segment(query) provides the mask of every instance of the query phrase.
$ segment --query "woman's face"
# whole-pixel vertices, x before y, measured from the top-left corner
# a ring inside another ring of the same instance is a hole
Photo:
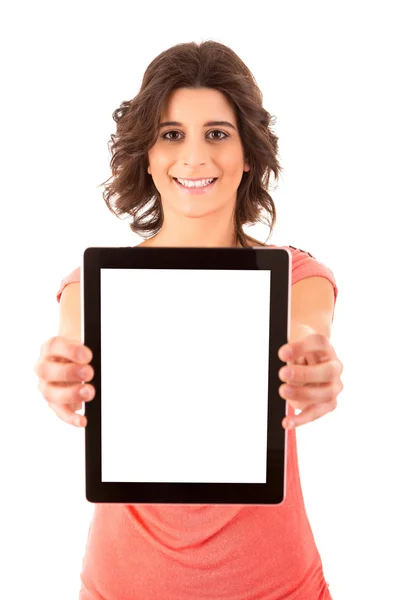
[[[196,217],[206,216],[222,212],[228,216],[234,214],[237,190],[244,172],[249,170],[249,166],[244,162],[244,155],[234,111],[225,96],[217,90],[205,88],[197,89],[180,88],[172,92],[162,112],[158,137],[148,154],[149,165],[148,170],[161,197],[164,215]],[[201,193],[195,193],[178,184],[176,178],[185,180],[218,178],[210,187],[205,187]],[[165,122],[175,122],[168,126]],[[225,123],[216,124],[217,120]]]

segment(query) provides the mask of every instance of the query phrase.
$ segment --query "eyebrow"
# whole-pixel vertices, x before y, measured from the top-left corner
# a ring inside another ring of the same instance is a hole
[[[227,121],[209,121],[205,123],[204,122],[204,127],[213,126],[224,126],[229,127],[235,130],[237,130],[236,129],[233,124]],[[161,128],[165,126],[173,126],[182,127],[183,125],[182,123],[175,121],[167,121],[162,123],[158,126]]]

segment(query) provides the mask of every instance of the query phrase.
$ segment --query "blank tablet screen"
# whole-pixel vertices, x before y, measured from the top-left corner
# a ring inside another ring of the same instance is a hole
[[[270,270],[259,270],[100,268],[101,353],[101,482],[250,483],[266,483],[270,305]]]

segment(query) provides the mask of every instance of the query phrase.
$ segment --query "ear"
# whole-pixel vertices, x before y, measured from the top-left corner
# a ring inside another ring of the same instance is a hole
[[[246,172],[250,171],[250,167],[246,162],[244,165],[243,171]]]
[[[149,165],[147,168],[148,173],[151,175],[151,170]]]

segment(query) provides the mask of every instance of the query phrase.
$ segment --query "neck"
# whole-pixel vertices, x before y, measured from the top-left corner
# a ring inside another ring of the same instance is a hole
[[[212,248],[219,247],[241,247],[240,241],[236,241],[236,233],[228,235],[214,235],[210,233],[206,236],[200,236],[176,233],[172,236],[168,236],[165,231],[162,230],[151,238],[152,245],[162,247],[208,247]]]

